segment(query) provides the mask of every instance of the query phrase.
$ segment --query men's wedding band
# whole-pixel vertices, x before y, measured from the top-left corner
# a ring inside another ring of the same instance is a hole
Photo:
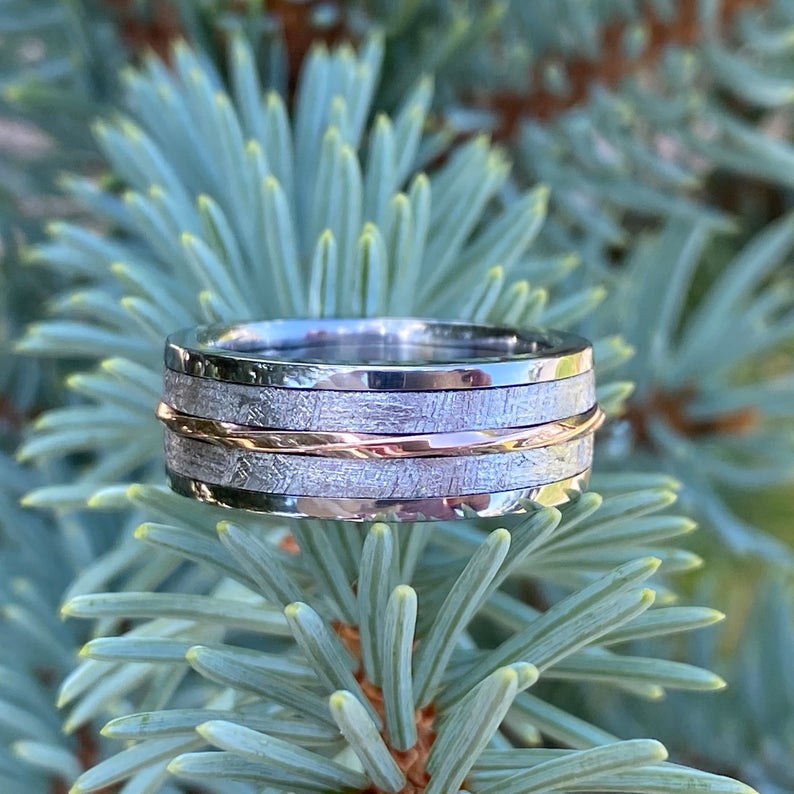
[[[284,320],[198,327],[169,336],[166,344],[163,400],[156,413],[166,427],[166,466],[170,487],[184,495],[220,505],[296,517],[406,521],[494,516],[526,510],[533,504],[559,504],[585,486],[592,461],[592,435],[604,419],[595,399],[592,348],[587,340],[568,333],[411,318]]]

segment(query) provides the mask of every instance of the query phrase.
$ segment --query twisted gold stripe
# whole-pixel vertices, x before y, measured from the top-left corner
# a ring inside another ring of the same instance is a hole
[[[287,453],[342,458],[381,458],[463,456],[534,449],[559,444],[593,432],[604,422],[604,413],[597,405],[584,413],[539,425],[515,428],[401,435],[345,432],[293,431],[248,426],[185,414],[161,401],[156,412],[157,416],[171,431],[180,435],[227,447],[235,447],[263,453]]]

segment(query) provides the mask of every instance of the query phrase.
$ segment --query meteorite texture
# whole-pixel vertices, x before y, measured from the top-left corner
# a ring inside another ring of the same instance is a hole
[[[588,468],[592,460],[593,434],[560,444],[537,449],[477,456],[422,458],[337,459],[286,454],[259,453],[219,446],[166,431],[166,457],[169,469],[180,475],[212,484],[268,493],[335,498],[347,497],[381,499],[414,499],[484,493],[531,487],[564,479],[580,473]]]
[[[427,391],[337,391],[326,389],[290,389],[233,383],[188,375],[165,369],[163,401],[183,413],[240,424],[289,430],[379,433],[406,433],[445,432],[519,427],[544,423],[580,414],[592,408],[595,402],[594,374],[592,370],[567,378],[518,386]]]

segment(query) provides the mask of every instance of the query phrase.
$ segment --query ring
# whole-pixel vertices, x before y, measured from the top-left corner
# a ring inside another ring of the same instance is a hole
[[[593,455],[593,434],[604,418],[596,403],[592,348],[586,339],[567,333],[413,318],[283,320],[197,327],[167,337],[163,397],[156,414],[165,426],[166,469],[170,487],[181,494],[219,505],[294,517],[405,521],[496,516],[530,509],[531,504],[558,505],[586,486]]]

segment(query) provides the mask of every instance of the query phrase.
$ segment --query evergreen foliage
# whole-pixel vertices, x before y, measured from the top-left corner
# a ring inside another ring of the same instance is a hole
[[[704,702],[704,707],[683,724],[676,716],[684,705],[674,692],[663,714],[654,714],[658,737],[666,741],[671,737],[689,746],[692,756],[717,758],[724,769],[733,769],[739,777],[753,780],[756,787],[765,794],[784,794],[794,787],[794,766],[792,752],[791,715],[794,708],[794,694],[789,673],[792,613],[791,579],[765,571],[769,580],[756,583],[743,582],[731,602],[744,610],[743,618],[733,638],[728,641],[713,634],[702,633],[687,644],[685,654],[691,660],[722,671],[731,684],[722,696]],[[641,724],[651,716],[641,707],[638,714],[614,702],[598,704],[613,716],[615,725]],[[709,571],[700,583],[699,597],[713,600],[725,577],[718,571]],[[779,681],[781,686],[765,686],[768,681]]]
[[[780,354],[794,337],[794,309],[790,283],[779,274],[794,245],[794,217],[788,213],[756,234],[722,268],[719,280],[693,302],[691,295],[692,281],[704,257],[708,240],[702,224],[673,220],[656,236],[640,239],[625,265],[624,276],[613,288],[618,316],[606,318],[608,328],[619,328],[635,345],[635,354],[620,372],[637,385],[634,401],[624,423],[614,427],[611,448],[615,466],[622,466],[628,452],[639,465],[657,468],[661,460],[685,485],[686,508],[715,528],[731,549],[744,554],[762,554],[790,565],[794,560],[790,546],[760,533],[726,506],[722,496],[728,491],[747,493],[790,482],[794,474],[791,429],[794,418],[794,380],[789,369],[781,367]]]
[[[8,338],[20,337],[0,407],[9,450],[18,439],[19,416],[54,405],[29,422],[16,457],[0,459],[0,627],[0,789],[16,792],[295,792],[722,792],[778,794],[792,786],[791,692],[784,689],[792,639],[791,538],[774,538],[727,506],[735,489],[751,494],[792,480],[794,292],[784,273],[793,241],[790,214],[770,222],[760,199],[772,192],[784,206],[792,172],[791,146],[768,131],[786,123],[794,13],[789,2],[699,2],[692,16],[668,2],[445,2],[233,3],[9,2],[1,6],[3,119],[47,140],[24,164],[4,151],[3,257]],[[210,319],[411,314],[579,329],[595,340],[600,401],[614,419],[601,442],[593,490],[566,504],[500,520],[361,527],[338,522],[286,521],[189,502],[161,486],[161,433],[152,412],[160,393],[162,338],[174,329]],[[682,588],[721,608],[735,560],[757,555],[755,580],[773,576],[726,652],[715,609],[677,603]],[[680,487],[683,507],[707,526],[698,551],[719,564],[688,585],[702,561],[687,540],[695,522],[670,510]],[[712,187],[727,174],[768,184],[729,206]],[[70,373],[62,390],[50,367],[56,360]]]

